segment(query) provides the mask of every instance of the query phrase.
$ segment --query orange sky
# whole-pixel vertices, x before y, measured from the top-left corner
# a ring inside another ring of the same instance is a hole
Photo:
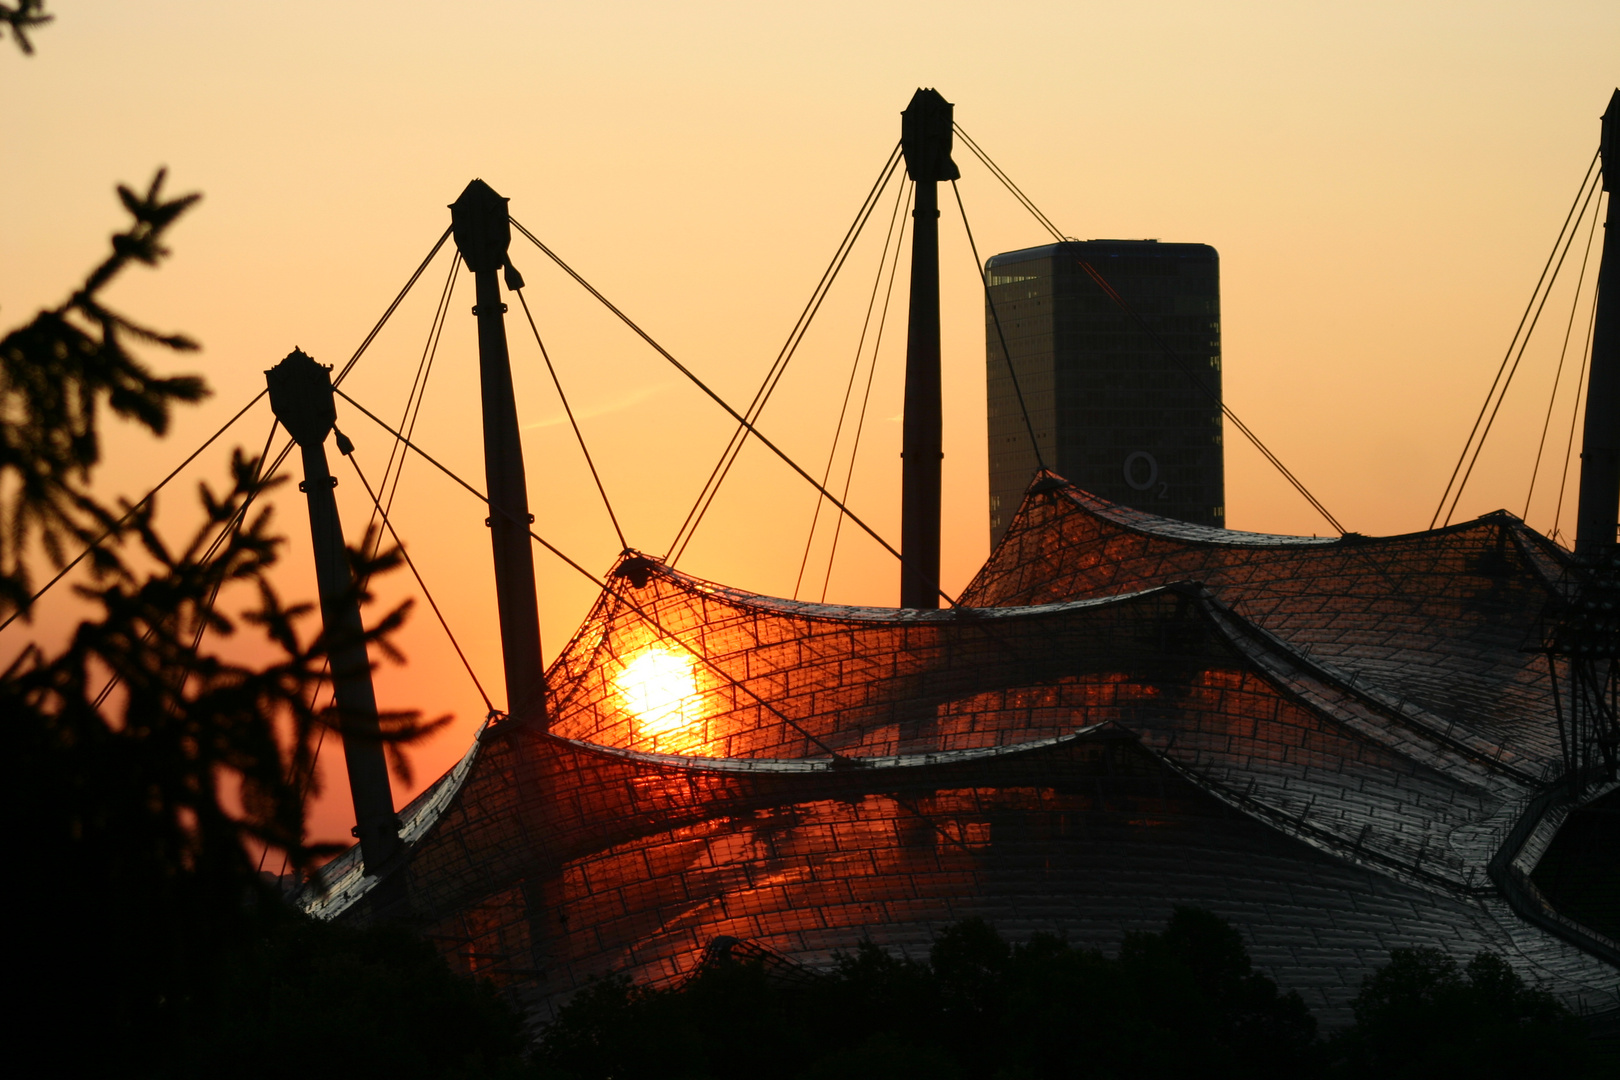
[[[476,175],[511,199],[511,211],[691,367],[738,404],[750,397],[898,134],[898,113],[918,85],[938,86],[965,127],[1069,235],[1207,242],[1221,251],[1226,399],[1348,527],[1371,534],[1424,528],[1598,139],[1597,118],[1620,74],[1620,4],[924,4],[827,2],[799,7],[735,3],[242,4],[57,2],[34,57],[0,56],[0,326],[59,302],[121,223],[111,186],[169,166],[174,190],[202,190],[206,200],[172,232],[174,257],[160,272],[135,271],[113,296],[131,314],[200,339],[205,351],[176,365],[207,374],[215,398],[180,418],[172,438],[115,437],[102,488],[137,496],[263,386],[261,372],[296,345],[332,365],[344,362],[448,221],[445,205]],[[730,430],[724,416],[520,240],[513,257],[632,544],[663,552]],[[982,297],[958,223],[942,218],[946,439],[945,588],[958,589],[987,554]],[[485,510],[414,460],[408,467],[395,520],[485,684],[501,697]],[[760,592],[791,593],[815,495],[764,451],[745,453],[681,567]],[[508,321],[536,528],[594,571],[618,550],[524,324]],[[809,468],[824,460],[882,236],[868,231],[761,425]],[[1521,509],[1570,301],[1556,292],[1459,512]],[[463,751],[483,709],[425,607],[401,638],[412,666],[379,674],[383,701],[456,716],[455,724],[416,751],[415,791]],[[482,485],[470,281],[461,281],[440,351],[418,441]],[[880,365],[851,504],[897,543],[903,288]],[[345,386],[381,414],[398,416],[448,263],[442,255]],[[1325,525],[1233,432],[1228,432],[1227,519],[1234,528],[1312,533]],[[983,255],[1038,243],[1045,235],[961,148],[962,188]],[[830,600],[893,604],[898,573],[877,546],[846,530]],[[548,658],[566,641],[593,597],[591,586],[539,552],[540,609]],[[281,582],[289,596],[313,596],[305,511],[294,492],[277,504],[290,544]],[[316,810],[323,835],[346,836],[348,805],[337,755],[324,753],[330,789]],[[75,614],[65,592],[0,645],[7,655],[28,635],[57,639]],[[367,473],[380,475],[388,439],[340,405]],[[167,500],[177,529],[196,480],[223,475],[222,450]],[[262,404],[230,439],[257,451],[270,422]],[[364,521],[360,487],[337,465],[345,520]],[[1543,478],[1529,520],[1548,529],[1557,485]],[[382,589],[394,598],[414,591],[401,574]]]

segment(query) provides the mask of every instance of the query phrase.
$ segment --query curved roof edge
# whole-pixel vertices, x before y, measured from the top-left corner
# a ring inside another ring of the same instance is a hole
[[[314,872],[294,901],[305,913],[323,920],[333,919],[344,913],[382,881],[409,863],[412,850],[430,835],[460,794],[481,751],[485,734],[491,728],[487,719],[475,735],[472,744],[456,764],[403,808],[398,815],[401,821],[400,837],[403,842],[402,853],[379,873],[369,873],[360,856],[360,846],[356,844]]]
[[[1456,880],[1444,874],[1430,871],[1313,824],[1302,817],[1296,817],[1221,782],[1145,743],[1143,747],[1170,770],[1213,798],[1248,818],[1328,856],[1424,891],[1468,899],[1495,896],[1497,889],[1484,873],[1479,874],[1479,884]]]
[[[1272,683],[1278,692],[1384,746],[1430,768],[1443,771],[1463,767],[1506,778],[1520,785],[1535,785],[1544,781],[1524,757],[1469,730],[1457,731],[1455,723],[1448,723],[1429,711],[1293,645],[1207,592],[1202,600],[1214,626],[1238,652],[1245,656],[1255,672]],[[1363,718],[1342,713],[1326,703],[1321,693],[1328,690],[1379,714],[1395,726],[1430,744],[1430,750],[1417,755],[1409,744],[1391,742],[1386,734],[1369,727]],[[1280,661],[1321,688],[1308,693],[1276,665]],[[1441,760],[1441,753],[1455,755],[1451,760]]]
[[[647,766],[696,772],[751,774],[804,775],[858,771],[864,773],[960,764],[1041,751],[1074,742],[1103,738],[1138,739],[1137,735],[1112,720],[1079,728],[1064,734],[1008,745],[909,754],[864,757],[760,758],[724,758],[650,753],[550,735],[545,738],[585,753],[628,761]]]
[[[1620,788],[1620,782],[1611,781],[1594,786],[1578,801],[1571,800],[1563,784],[1548,789],[1528,801],[1518,819],[1489,862],[1487,872],[1514,913],[1534,925],[1620,969],[1620,943],[1558,910],[1538,888],[1531,876],[1553,837],[1573,810]]]
[[[1248,532],[1215,526],[1199,525],[1157,515],[1110,501],[1083,489],[1050,469],[1039,470],[1027,490],[1017,515],[1021,517],[1031,497],[1046,494],[1060,494],[1081,510],[1124,530],[1152,537],[1213,546],[1269,548],[1284,547],[1317,547],[1405,540],[1461,532],[1480,525],[1506,522],[1517,531],[1534,537],[1541,552],[1551,557],[1559,550],[1554,543],[1527,525],[1516,515],[1504,509],[1495,510],[1465,521],[1433,529],[1375,536],[1352,532],[1336,536],[1305,536]],[[995,562],[994,551],[986,565]]]
[[[1189,583],[1170,583],[1103,597],[1092,597],[1038,605],[973,607],[967,605],[938,609],[914,609],[817,603],[777,597],[723,585],[676,570],[654,557],[628,549],[608,576],[628,580],[639,589],[654,577],[662,578],[687,591],[712,596],[743,607],[801,618],[890,625],[946,623],[968,620],[1002,620],[1105,606],[1166,592],[1197,592],[1199,587]]]

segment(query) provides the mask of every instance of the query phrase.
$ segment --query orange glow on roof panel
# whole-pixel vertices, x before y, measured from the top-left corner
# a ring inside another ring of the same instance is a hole
[[[623,707],[632,715],[634,736],[639,740],[652,740],[659,750],[679,752],[688,748],[677,744],[690,743],[703,714],[692,658],[651,647],[631,661],[613,680]]]

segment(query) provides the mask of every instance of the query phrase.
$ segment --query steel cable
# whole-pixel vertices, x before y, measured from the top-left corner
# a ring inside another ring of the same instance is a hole
[[[260,489],[259,477],[279,423],[273,419],[263,450],[257,460],[253,487],[241,506],[223,523],[221,528],[205,549],[199,561],[205,563],[212,559],[227,539],[235,534]],[[122,680],[117,673],[111,675],[93,701],[92,708],[99,709],[110,693]],[[200,614],[204,616],[212,610],[223,582],[216,579],[211,587],[209,596]],[[191,653],[196,654],[206,628],[206,621],[200,618],[191,646]],[[156,626],[149,624],[140,637],[145,643],[156,630]],[[184,680],[178,690],[184,690]]]
[[[900,560],[900,553],[841,500],[834,497],[787,454],[683,364],[539,240],[513,219],[512,224],[542,251],[686,378],[737,422],[747,427],[750,434],[780,459],[802,479],[820,491],[828,500],[893,557]],[[935,584],[938,595],[954,608],[956,601]]]
[[[487,715],[496,711],[493,704],[430,591],[394,527],[376,492],[372,488],[359,465],[356,454],[351,451],[346,455],[372,502],[375,511],[390,535],[416,582],[436,616],[486,707]]]
[[[1068,239],[1056,226],[966,132],[959,124],[953,122],[953,128],[970,150],[1013,195],[1059,243]]]
[[[67,575],[93,550],[97,548],[132,518],[138,510],[154,497],[267,394],[267,390],[262,390],[141,498],[131,506],[113,525],[108,527],[56,573],[52,578],[0,624],[0,632],[10,626],[19,616],[32,609],[33,604]]]
[[[1597,225],[1601,215],[1601,200],[1594,210],[1593,220],[1571,303],[1571,310],[1562,344],[1558,363],[1540,438],[1521,520],[1528,520],[1530,506],[1538,475],[1562,374],[1567,355],[1567,351],[1593,244]]]
[[[1024,424],[1040,470],[1045,471],[1047,466],[1029,414],[992,294],[988,271],[978,253],[956,180],[952,180],[951,184],[959,209],[976,268],[983,287],[987,305],[991,313],[1000,346],[1015,393]]]
[[[59,582],[93,550],[98,547],[129,521],[131,517],[199,456],[269,392],[263,388],[229,420],[125,512],[117,521],[94,539],[21,606],[0,623],[0,631],[5,630],[22,614],[31,609],[33,604]],[[334,385],[341,382],[362,356],[452,232],[448,226],[425,258],[334,380]],[[277,463],[286,456],[284,450]]]
[[[877,270],[842,401],[822,480],[824,486],[828,483],[847,415],[848,407],[864,350],[864,343],[871,326],[871,319],[882,282],[903,200],[909,190],[903,182],[898,187],[895,203],[878,262]],[[818,493],[804,552],[792,596],[796,600],[805,573],[824,501]]]
[[[453,226],[447,226],[444,231],[380,318],[333,380],[335,384],[341,382],[364,354],[452,233]]]
[[[264,447],[256,461],[254,483],[254,487],[241,506],[224,525],[205,550],[201,558],[205,562],[213,557],[228,538],[236,532],[262,487],[262,480],[265,476],[264,465],[279,422],[274,417]],[[388,310],[347,364],[343,372],[338,375],[339,382],[355,364],[399,304],[442,245],[448,230],[434,246],[427,257],[412,276],[405,287],[390,306]],[[415,397],[417,393],[417,383],[421,383],[423,393],[425,393],[425,381],[422,377],[424,364],[431,368],[431,359],[427,352],[430,345],[436,354],[436,341],[434,329],[430,326],[429,345],[424,347],[424,361],[420,362],[413,383],[411,395]],[[453,261],[451,268],[451,275],[442,294],[434,319],[434,327],[442,326],[442,319],[446,309],[453,284],[456,265]],[[120,677],[115,674],[107,682],[94,700],[94,707],[99,708],[120,681]],[[212,611],[223,583],[222,581],[215,581],[202,611],[204,617]],[[196,652],[206,631],[206,621],[200,621],[191,646],[192,652]],[[291,449],[292,444],[291,440],[278,456],[270,471],[270,475],[274,475]],[[142,639],[149,638],[155,628],[149,626]],[[410,417],[410,399],[408,398],[405,416]],[[325,668],[324,662],[320,678],[324,678]],[[375,518],[367,526],[368,534]],[[390,452],[390,465],[393,460],[393,450]],[[249,402],[249,407],[259,399],[257,395],[253,402]],[[260,397],[269,391],[260,391]],[[414,430],[414,417],[410,428]],[[205,443],[198,453],[209,444]],[[80,557],[88,553],[88,548]],[[397,492],[397,474],[395,488]],[[167,477],[163,483],[167,483]],[[155,494],[157,489],[151,493]]]
[[[1573,440],[1582,405],[1581,391],[1590,366],[1595,327],[1595,318],[1597,310],[1596,298],[1594,296],[1584,348],[1582,352],[1583,362],[1578,380],[1573,404],[1560,485],[1560,489],[1553,522],[1553,532],[1557,533],[1561,516],[1561,509],[1565,494],[1573,445]]]
[[[643,608],[578,563],[503,508],[498,508],[480,491],[398,432],[347,394],[339,391],[340,395],[369,419],[403,440],[406,446],[488,507],[526,530],[531,539],[600,589],[631,608],[656,631],[690,653],[708,668],[835,759],[848,760],[736,678],[723,670],[712,660],[668,629]]]
[[[773,378],[796,349],[798,341],[808,329],[807,315],[813,318],[813,309],[819,310],[819,299],[830,285],[830,278],[842,264],[842,256],[865,219],[900,158],[901,147],[897,142],[879,173],[879,178],[867,196],[800,314],[778,354],[744,413],[749,419],[757,419],[758,411],[763,408],[762,396],[768,398],[775,385]],[[739,448],[741,426],[730,434],[726,445],[666,552],[665,559],[680,557],[676,549],[689,527],[694,528],[693,518],[707,511],[705,501],[712,485],[722,481]]]
[[[1079,266],[1120,309],[1132,317],[1170,359],[1177,364],[1198,389],[1211,399],[1234,425],[1317,511],[1342,535],[1346,532],[1343,526],[1261,440],[1238,418],[1233,410],[1194,372],[1174,349],[1160,337],[1142,315],[1126,302],[1090,263],[1081,260]]]
[[[1570,229],[1562,251],[1535,308],[1535,313],[1519,344],[1518,351],[1501,385],[1501,390],[1475,445],[1468,466],[1457,486],[1450,509],[1446,515],[1444,524],[1449,524],[1452,516],[1456,511],[1466,485],[1479,459],[1481,452],[1532,336],[1575,237],[1576,229]],[[1599,189],[1595,182],[1587,194],[1588,202]],[[1576,224],[1584,215],[1586,203],[1582,203],[1580,216],[1576,218]]]
[[[460,258],[453,258],[435,312],[424,347],[402,415],[400,427],[408,436],[413,433],[419,415],[446,321],[460,265]],[[402,474],[405,457],[401,444],[396,440],[391,446],[379,490],[385,495],[381,509],[383,513],[390,509],[396,495]],[[366,533],[369,534],[376,520],[375,511],[368,519]],[[396,453],[398,457],[398,465],[396,469]]]
[[[909,215],[901,217],[899,236],[896,241],[893,259],[890,265],[889,283],[885,293],[885,302],[879,318],[879,325],[862,401],[840,498],[847,502],[860,445],[886,324],[886,319],[897,275],[898,265]],[[820,595],[820,602],[825,602],[844,518],[840,516],[835,519],[834,531],[828,554],[826,571]],[[913,182],[907,192],[915,192]],[[908,196],[907,205],[912,201]]]
[[[1341,534],[1346,531],[1339,522],[1233,412],[1148,325],[1145,319],[1126,303],[1092,266],[1082,261],[1081,266],[1115,304],[1135,319],[1160,347],[1188,376],[1196,386],[1218,404],[1223,413],[1301,495]],[[1060,243],[1070,240],[1056,226],[965,131],[960,124],[953,124],[953,129],[974,154],[1042,226]],[[1015,373],[1013,381],[1027,430],[1039,462],[1044,463]],[[989,281],[985,275],[986,298],[1011,372],[1011,363],[998,313],[989,299]],[[986,274],[979,260],[963,208],[963,218],[981,275]],[[962,207],[959,191],[956,198]]]
[[[522,290],[514,290],[519,299],[554,386],[558,393],[569,422],[619,541],[621,549],[628,549],[628,543],[585,441],[540,335]]]
[[[751,421],[758,420],[814,318],[871,214],[876,209],[883,191],[901,163],[900,148],[897,144],[840,245],[795,327],[744,415]],[[740,425],[732,434],[724,451],[666,555],[666,560],[673,566],[683,554],[745,444],[748,430]]]
[[[1429,528],[1434,528],[1438,522],[1473,442],[1510,360],[1551,266],[1567,231],[1600,159],[1601,148],[1594,155],[1560,230],[1505,354],[1467,438],[1430,523]]]

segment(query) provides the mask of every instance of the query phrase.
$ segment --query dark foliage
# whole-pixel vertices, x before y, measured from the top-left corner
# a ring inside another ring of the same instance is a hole
[[[1323,1042],[1302,1000],[1255,971],[1235,929],[1207,911],[1180,907],[1162,933],[1129,933],[1117,959],[1046,934],[1012,946],[981,920],[949,926],[935,942],[928,964],[899,958],[867,944],[820,979],[786,981],[758,962],[712,966],[680,987],[656,990],[608,979],[575,997],[544,1035],[537,1055],[546,1080],[733,1079],[777,1076],[811,1080],[926,1077],[938,1080],[1067,1080],[1071,1078],[1367,1078],[1371,1080],[1487,1080],[1555,1075],[1577,1078],[1614,1075],[1615,1059],[1595,1055],[1584,1024],[1548,994],[1528,987],[1505,961],[1487,952],[1463,968],[1435,949],[1396,950],[1389,963],[1367,979],[1355,1003],[1356,1026]]]
[[[197,346],[182,335],[157,332],[113,310],[101,299],[107,286],[133,264],[156,265],[166,254],[164,235],[198,197],[164,198],[161,170],[144,193],[117,188],[132,224],[112,238],[110,253],[63,302],[0,338],[0,629],[27,617],[36,598],[30,567],[44,559],[60,570],[71,553],[86,552],[75,590],[90,612],[61,651],[25,645],[0,674],[0,727],[9,755],[3,807],[10,838],[8,1064],[21,1075],[290,1076],[308,1071],[403,1077],[505,1076],[525,1073],[521,1022],[489,989],[455,976],[428,943],[395,928],[359,930],[317,924],[292,912],[258,874],[245,841],[281,847],[297,872],[322,852],[304,840],[304,802],[313,790],[314,736],[343,718],[313,708],[332,642],[299,632],[311,606],[282,604],[268,578],[281,542],[256,499],[266,487],[261,462],[235,453],[224,491],[200,487],[203,523],[178,547],[155,531],[153,501],[106,503],[91,488],[107,415],[163,435],[174,407],[205,396],[201,378],[154,374],[136,350],[191,351]],[[29,31],[51,20],[38,0],[0,6],[0,24],[30,53]],[[367,537],[351,555],[357,589],[397,560]],[[205,638],[256,637],[262,664],[237,664],[203,648]],[[393,656],[388,638],[406,614],[403,607],[373,619],[365,641]],[[411,713],[382,717],[389,748],[425,729]]]
[[[489,986],[455,975],[428,942],[398,927],[353,928],[317,922],[289,912],[268,913],[257,933],[223,953],[205,991],[177,1003],[177,1031],[158,1070],[163,1076],[264,1078],[278,1080],[304,1075],[359,1077],[382,1076],[395,1080],[532,1076],[522,1054],[527,1042],[519,1017]]]
[[[841,961],[833,973],[807,983],[785,983],[757,964],[735,963],[706,971],[680,989],[652,990],[617,981],[602,981],[569,1004],[541,1042],[540,1059],[551,1076],[582,1080],[681,1077],[735,1080],[770,1075],[803,1077],[1065,1078],[1110,1077],[1306,1077],[1320,1070],[1314,1021],[1296,994],[1281,995],[1272,981],[1253,972],[1241,941],[1232,927],[1207,912],[1178,907],[1165,933],[1131,935],[1117,960],[1046,934],[1011,946],[981,920],[952,925],[936,941],[927,964],[896,958],[870,945]]]
[[[174,404],[198,401],[207,391],[196,376],[159,377],[128,351],[128,338],[180,352],[197,348],[183,335],[159,333],[108,309],[100,297],[102,290],[133,262],[154,265],[168,252],[161,243],[164,232],[200,197],[194,194],[171,200],[163,199],[164,172],[160,170],[144,196],[120,184],[117,195],[134,220],[129,229],[112,237],[112,251],[60,307],[44,311],[0,340],[0,509],[0,612],[9,615],[30,604],[28,559],[35,544],[60,566],[66,545],[81,546],[117,529],[124,515],[101,503],[87,490],[92,470],[100,461],[99,413],[103,407],[160,435],[166,431]],[[106,548],[98,561],[103,568],[117,570],[117,561]]]
[[[18,46],[26,54],[32,54],[34,50],[32,43],[28,35],[29,31],[52,21],[55,16],[45,13],[43,0],[20,0],[15,6],[0,3],[0,23],[9,27]]]
[[[8,971],[23,993],[8,1019],[31,1036],[15,1055],[63,1066],[117,1063],[122,1071],[158,1070],[186,1029],[184,1003],[219,986],[221,958],[257,933],[281,901],[264,894],[245,841],[282,847],[298,870],[320,853],[304,841],[304,804],[312,789],[314,736],[342,719],[313,708],[330,645],[321,634],[300,633],[309,605],[284,606],[268,578],[280,543],[255,500],[264,487],[260,461],[235,454],[224,491],[200,487],[203,522],[185,543],[174,547],[154,530],[154,502],[107,504],[90,487],[102,454],[99,427],[107,413],[162,435],[174,407],[205,395],[201,378],[157,376],[130,350],[131,341],[162,350],[194,349],[184,336],[153,332],[105,306],[100,294],[125,268],[162,259],[164,233],[197,198],[165,199],[161,171],[143,194],[117,189],[133,224],[112,238],[112,252],[63,303],[0,338],[0,616],[7,626],[27,614],[33,599],[29,565],[43,557],[61,567],[69,550],[90,549],[75,590],[90,612],[61,651],[23,646],[0,674],[0,727],[10,758],[3,804],[14,884]],[[231,636],[256,638],[264,663],[242,665],[199,647]],[[375,619],[365,639],[383,650],[406,613],[402,607]],[[404,739],[424,729],[412,714],[384,717],[385,738]],[[394,565],[396,552],[368,560],[354,554],[358,581]]]
[[[1464,968],[1446,954],[1432,948],[1394,949],[1389,963],[1365,981],[1353,1005],[1357,1025],[1334,1041],[1351,1076],[1388,1080],[1447,1080],[1452,1077],[1488,1080],[1542,1076],[1596,1076],[1602,1064],[1593,1059],[1585,1025],[1549,993],[1529,987],[1501,957],[1481,952]]]

